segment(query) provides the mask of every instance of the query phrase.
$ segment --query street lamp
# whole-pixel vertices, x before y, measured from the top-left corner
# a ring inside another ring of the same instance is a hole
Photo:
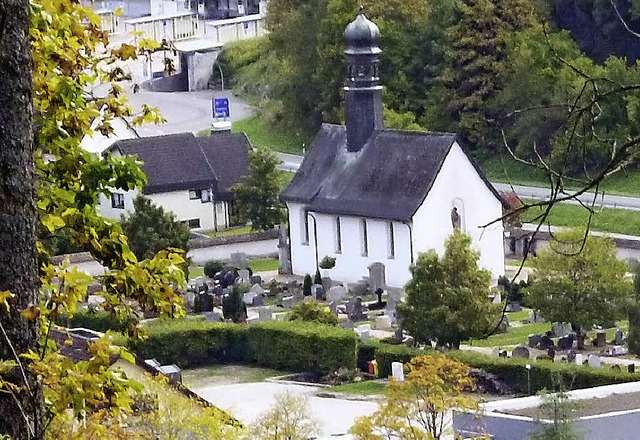
[[[525,367],[527,371],[527,379],[528,391],[528,395],[531,395],[530,375],[531,366],[530,364],[526,364]]]

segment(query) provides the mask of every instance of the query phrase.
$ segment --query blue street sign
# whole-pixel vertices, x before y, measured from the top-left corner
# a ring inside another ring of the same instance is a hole
[[[230,117],[229,102],[228,98],[213,98],[213,118],[226,118]]]

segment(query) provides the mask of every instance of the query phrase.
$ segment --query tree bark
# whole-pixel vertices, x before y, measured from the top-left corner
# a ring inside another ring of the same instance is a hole
[[[38,336],[37,321],[28,321],[20,317],[20,311],[32,304],[37,304],[38,278],[35,243],[36,202],[35,171],[33,160],[31,58],[29,36],[29,0],[0,0],[0,292],[9,291],[16,296],[9,302],[10,312],[0,308],[0,360],[16,360],[16,355],[38,347]],[[21,359],[21,368],[15,368],[4,376],[4,380],[19,386],[13,393],[0,393],[0,434],[8,434],[14,439],[42,438],[43,411],[42,390],[35,375],[29,372],[28,363]]]

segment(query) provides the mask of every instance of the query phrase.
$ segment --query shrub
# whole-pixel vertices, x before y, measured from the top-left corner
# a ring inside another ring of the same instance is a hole
[[[447,356],[460,360],[471,367],[495,374],[510,387],[519,393],[526,394],[529,389],[529,380],[531,394],[549,387],[549,384],[554,383],[554,375],[559,378],[558,386],[571,390],[640,380],[640,375],[608,369],[595,369],[568,363],[556,363],[544,360],[538,361],[519,358],[499,358],[468,351],[447,351]],[[391,373],[391,363],[397,361],[405,363],[418,354],[425,354],[425,351],[403,346],[394,346],[381,344],[376,353],[380,377],[388,377]],[[528,378],[526,365],[531,365]]]
[[[224,266],[224,263],[218,260],[208,260],[205,264],[203,270],[204,274],[208,277],[213,279],[214,275],[222,270]]]
[[[177,319],[173,320],[157,320],[147,326],[149,338],[143,341],[130,341],[131,347],[143,359],[155,358],[163,364],[176,363],[181,369],[203,365],[229,362],[244,363],[254,363],[271,368],[292,371],[307,371],[324,374],[336,371],[341,367],[354,370],[356,363],[356,346],[357,338],[354,332],[331,326],[299,321],[269,322],[248,326],[243,326],[227,323],[215,323],[200,319]]]
[[[357,366],[360,371],[368,372],[369,370],[368,362],[372,360],[376,359],[376,353],[381,344],[378,340],[373,339],[363,343],[358,343],[357,354]]]
[[[303,280],[303,295],[306,296],[310,296],[311,294],[312,279],[310,275],[306,274]]]
[[[235,323],[244,322],[247,318],[247,308],[244,302],[244,293],[248,292],[249,290],[246,285],[234,285],[231,293],[223,297],[222,304],[223,315],[225,319],[230,319]]]
[[[288,316],[288,321],[294,321],[298,320],[303,321],[320,323],[321,324],[334,325],[334,326],[338,324],[338,317],[316,300],[307,300],[309,301],[304,301],[294,306]]]
[[[122,332],[131,324],[137,324],[138,320],[135,316],[128,316],[125,320],[121,321],[110,315],[107,311],[79,310],[70,319],[65,315],[61,316],[56,320],[56,324],[71,328],[82,327],[100,332],[104,332],[111,330]]]
[[[335,267],[336,259],[332,257],[328,256],[326,256],[319,262],[319,267],[323,269],[331,269]]]
[[[143,359],[154,358],[163,364],[175,363],[181,368],[188,368],[203,365],[230,362],[244,362],[247,358],[247,328],[233,324],[223,323],[215,323],[200,319],[177,319],[173,320],[161,320],[155,321],[147,327],[148,333],[148,339],[141,341],[131,341],[132,349]]]
[[[314,284],[321,285],[322,285],[322,277],[320,273],[319,269],[317,269],[314,278]]]
[[[306,371],[320,373],[332,372],[341,367],[352,369],[356,368],[356,348],[357,338],[354,332],[337,327],[307,322],[293,321],[280,322],[272,321],[249,326],[249,349],[252,361],[260,365],[277,369],[287,369],[293,371]]]

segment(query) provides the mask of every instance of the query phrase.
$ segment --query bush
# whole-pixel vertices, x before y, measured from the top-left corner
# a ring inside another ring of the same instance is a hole
[[[362,371],[368,372],[369,370],[368,362],[372,360],[376,359],[376,353],[378,349],[381,345],[379,341],[373,339],[363,343],[358,343],[357,354],[357,368]]]
[[[142,359],[155,358],[164,365],[174,363],[183,369],[204,365],[229,362],[242,363],[255,363],[267,367],[292,371],[307,371],[324,374],[336,371],[341,367],[354,370],[356,363],[356,346],[357,338],[354,332],[335,327],[312,323],[295,321],[278,322],[274,321],[248,326],[243,326],[227,323],[214,323],[200,319],[157,320],[148,326],[148,339],[144,341],[130,341],[131,347]]]
[[[82,327],[100,332],[104,332],[111,330],[122,332],[131,324],[135,325],[138,321],[137,317],[131,316],[122,321],[112,316],[106,311],[78,310],[71,319],[64,315],[60,316],[56,321],[56,324],[70,328]]]
[[[148,326],[148,339],[141,341],[132,341],[132,349],[143,359],[155,358],[162,364],[176,364],[181,368],[189,368],[204,365],[229,362],[245,362],[247,358],[247,328],[233,324],[211,322],[201,319],[176,319],[174,320],[158,320]]]
[[[303,280],[303,295],[306,296],[310,296],[311,294],[312,279],[310,275],[306,274]]]
[[[248,286],[244,285],[234,285],[231,293],[223,297],[222,304],[223,315],[225,319],[231,319],[234,323],[245,322],[247,318],[247,308],[244,299],[244,293],[248,292],[249,290]]]
[[[224,263],[218,260],[208,260],[205,264],[203,270],[204,274],[208,277],[213,279],[214,275],[222,270],[224,266]]]
[[[330,325],[338,325],[338,318],[329,310],[324,306],[315,300],[308,300],[300,303],[293,307],[291,311],[288,315],[288,320],[292,321],[301,320],[299,321],[313,322]]]
[[[319,269],[317,269],[314,278],[314,284],[321,285],[322,285],[322,277],[320,273]]]
[[[471,367],[480,369],[486,372],[496,374],[498,378],[519,393],[526,394],[529,390],[528,380],[530,380],[530,390],[532,394],[549,387],[554,381],[554,375],[559,378],[558,386],[568,390],[587,388],[604,385],[636,381],[640,380],[640,375],[608,369],[595,369],[568,363],[556,363],[544,360],[538,361],[519,358],[498,358],[469,351],[461,351],[457,350],[446,353],[450,357],[462,361]],[[391,373],[391,363],[397,361],[405,363],[418,354],[425,354],[425,351],[403,346],[391,346],[382,343],[376,352],[380,377],[388,377]],[[525,368],[527,364],[531,365],[530,375],[529,379]]]
[[[323,269],[331,269],[335,267],[336,259],[332,257],[328,256],[326,256],[319,262],[319,267]]]
[[[260,365],[276,369],[287,369],[291,371],[302,371],[320,373],[330,373],[341,367],[352,369],[356,369],[356,352],[357,338],[354,332],[337,327],[307,322],[293,321],[280,322],[272,321],[249,326],[249,349],[252,361]]]

